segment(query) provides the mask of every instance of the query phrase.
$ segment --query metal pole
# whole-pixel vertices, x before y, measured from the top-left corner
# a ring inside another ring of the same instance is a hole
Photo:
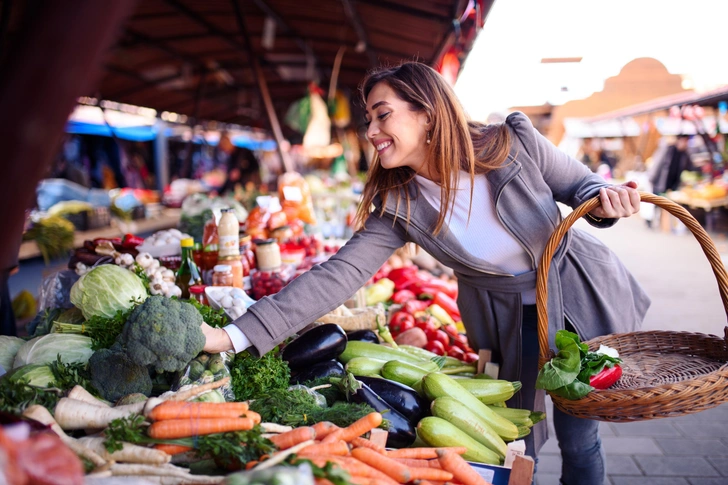
[[[169,183],[169,169],[168,142],[166,132],[168,124],[161,119],[157,119],[154,126],[156,134],[153,147],[154,149],[156,180],[158,190],[163,193],[164,189]]]
[[[270,95],[263,71],[253,50],[251,40],[249,34],[245,25],[241,10],[237,0],[231,0],[234,8],[239,29],[244,38],[248,54],[249,60],[252,65],[255,74],[258,87],[265,106],[268,117],[277,145],[282,164],[285,172],[293,171],[293,165],[288,153],[283,147],[284,138],[282,132]]]

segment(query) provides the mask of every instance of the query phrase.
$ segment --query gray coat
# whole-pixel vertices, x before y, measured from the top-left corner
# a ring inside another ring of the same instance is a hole
[[[469,339],[474,347],[492,349],[500,362],[502,379],[517,380],[521,375],[521,292],[535,287],[535,270],[548,238],[562,219],[556,200],[574,207],[596,195],[605,182],[579,162],[558,150],[535,130],[525,115],[515,112],[505,121],[511,129],[513,143],[509,159],[503,167],[487,174],[498,217],[531,257],[533,271],[517,276],[507,274],[488,262],[470,255],[445,228],[436,238],[431,234],[439,213],[418,192],[416,183],[408,187],[412,196],[410,224],[406,224],[405,203],[398,210],[392,196],[382,217],[376,209],[366,222],[366,228],[358,232],[333,258],[302,275],[276,295],[264,298],[251,307],[248,313],[235,322],[245,333],[259,354],[265,353],[290,335],[342,303],[364,284],[392,254],[406,242],[414,242],[456,273],[459,284],[458,302]],[[555,255],[549,274],[549,335],[552,349],[555,331],[564,328],[564,317],[568,318],[584,340],[601,335],[634,331],[640,324],[649,305],[648,297],[611,251],[590,235],[571,228]],[[546,438],[545,425],[535,438],[537,450]],[[543,409],[543,397],[540,393],[535,409]],[[615,220],[605,220],[601,225],[610,226]]]

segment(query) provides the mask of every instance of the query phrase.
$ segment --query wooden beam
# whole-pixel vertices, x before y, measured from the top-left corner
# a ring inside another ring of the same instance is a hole
[[[267,86],[263,71],[253,50],[250,38],[246,28],[238,0],[231,0],[240,32],[243,36],[248,52],[248,56],[250,60],[258,83],[258,87],[260,91],[277,145],[278,150],[284,170],[287,172],[293,171],[293,165],[288,153],[283,147],[284,140],[281,128]]]
[[[223,31],[216,26],[205,19],[203,15],[190,9],[183,3],[178,0],[166,0],[166,2],[178,11],[196,23],[207,29],[208,32],[222,39],[235,48],[242,51],[245,49],[245,46],[238,41],[234,36]]]
[[[353,0],[341,0],[344,11],[359,39],[359,43],[364,45],[371,67],[377,66],[378,62],[377,55],[369,43],[366,32],[354,5]]]
[[[440,23],[445,23],[450,21],[449,17],[444,17],[439,15],[412,8],[396,3],[384,0],[377,0],[376,2],[372,2],[369,6],[377,7],[423,19],[434,21]]]

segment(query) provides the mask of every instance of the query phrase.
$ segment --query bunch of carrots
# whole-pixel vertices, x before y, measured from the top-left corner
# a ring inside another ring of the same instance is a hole
[[[147,417],[154,422],[148,427],[148,433],[151,438],[163,440],[168,440],[235,431],[246,431],[251,429],[262,420],[258,413],[249,410],[247,403],[241,402],[212,403],[196,402],[165,401],[154,408]],[[158,444],[154,447],[171,455],[191,451],[189,447],[167,444]]]
[[[350,473],[352,485],[389,485],[409,483],[417,483],[421,485],[455,484],[470,485],[489,485],[460,455],[466,452],[466,448],[411,448],[389,451],[383,447],[363,437],[382,423],[382,414],[374,412],[343,428],[328,422],[322,422],[310,427],[300,427],[270,438],[280,451],[279,455],[289,454],[294,448],[298,460],[310,460],[314,465],[324,468],[329,461]],[[323,479],[317,479],[317,485],[331,485],[330,481]],[[248,464],[247,468],[259,468],[259,464],[253,462]]]

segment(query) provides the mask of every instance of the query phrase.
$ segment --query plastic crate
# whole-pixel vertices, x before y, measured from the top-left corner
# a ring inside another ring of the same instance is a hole
[[[87,227],[91,230],[106,227],[110,225],[110,217],[111,215],[109,207],[96,207],[92,211],[88,212],[87,223]]]

